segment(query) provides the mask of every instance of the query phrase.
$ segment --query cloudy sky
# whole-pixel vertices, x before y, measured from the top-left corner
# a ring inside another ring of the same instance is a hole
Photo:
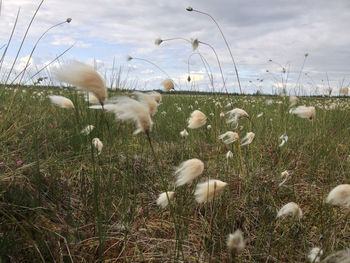
[[[283,83],[290,93],[299,92],[299,85],[305,94],[316,93],[326,93],[329,86],[337,90],[343,86],[349,85],[350,59],[350,0],[331,1],[327,0],[217,0],[175,0],[45,0],[42,5],[29,31],[15,66],[15,73],[21,71],[25,65],[33,46],[43,32],[50,27],[71,17],[73,21],[54,28],[45,35],[34,52],[26,79],[74,43],[74,47],[62,57],[61,64],[68,63],[72,60],[79,60],[96,66],[98,71],[105,77],[108,86],[111,78],[113,60],[116,70],[122,69],[121,74],[127,87],[141,89],[159,89],[161,81],[168,76],[146,61],[135,59],[127,62],[125,58],[129,55],[135,58],[145,59],[157,65],[175,81],[180,89],[212,90],[206,69],[198,53],[193,54],[192,45],[184,40],[175,40],[163,42],[160,46],[154,44],[155,39],[184,38],[189,40],[194,39],[210,44],[217,52],[227,87],[230,92],[239,92],[233,65],[228,50],[218,29],[208,16],[195,12],[186,12],[186,7],[191,6],[195,9],[211,14],[220,25],[227,39],[236,63],[244,92],[251,93],[258,91],[269,93],[280,92]],[[28,25],[41,0],[2,0],[0,23],[0,55],[5,50],[5,46],[10,37],[17,13],[20,7],[19,17],[15,32],[1,69],[0,76],[3,80],[12,64]],[[223,82],[215,55],[207,45],[199,44],[198,51],[208,63],[213,76],[215,90],[223,90]],[[188,64],[193,82],[187,84]],[[43,76],[50,76],[50,71],[43,71]]]

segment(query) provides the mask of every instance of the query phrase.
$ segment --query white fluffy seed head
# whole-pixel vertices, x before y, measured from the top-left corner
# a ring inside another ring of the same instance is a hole
[[[96,150],[97,151],[97,155],[100,155],[103,147],[103,144],[99,138],[93,138],[92,140],[92,144]]]
[[[106,100],[107,96],[107,89],[105,85],[104,81],[100,75],[96,72],[94,68],[90,66],[77,61],[73,61],[73,62],[67,65],[63,68],[55,71],[54,75],[57,80],[76,86],[85,90],[93,93],[98,99],[102,104]]]
[[[253,139],[255,138],[255,134],[252,132],[248,132],[244,138],[243,138],[241,142],[241,146],[247,145],[251,143],[252,143]]]
[[[296,96],[290,96],[289,98],[290,106],[293,106],[297,104],[299,100]]]
[[[143,92],[134,92],[134,93],[137,97],[139,102],[143,103],[144,105],[148,107],[149,111],[152,116],[157,112],[158,106],[161,100],[161,96],[159,93],[155,92],[141,93]]]
[[[301,219],[303,215],[301,208],[295,203],[294,202],[290,202],[283,206],[279,211],[277,215],[277,218],[281,217],[290,216],[295,217],[293,218]]]
[[[239,137],[238,133],[230,131],[227,131],[227,132],[223,134],[218,137],[221,140],[225,140],[223,141],[225,144],[229,144],[234,142],[239,139]]]
[[[228,184],[220,180],[212,179],[205,182],[198,184],[195,191],[195,198],[198,203],[203,203],[209,201],[210,201],[221,192],[222,192],[227,185]]]
[[[196,110],[192,112],[189,119],[188,120],[188,128],[193,129],[195,129],[201,127],[206,124],[206,122],[207,118],[205,114],[198,110]]]
[[[169,91],[173,89],[174,89],[174,84],[173,80],[170,79],[166,79],[162,81],[161,84],[163,86],[163,90],[165,91]]]
[[[295,108],[290,109],[289,113],[298,115],[300,118],[304,118],[312,120],[315,116],[316,112],[315,107],[311,106],[306,106],[302,105]]]
[[[90,134],[90,133],[95,127],[92,125],[88,125],[83,129],[81,130],[81,134],[86,135]]]
[[[311,263],[316,263],[320,262],[320,259],[323,254],[323,250],[322,249],[318,247],[315,247],[311,249],[308,255],[308,258]]]
[[[230,252],[236,252],[240,253],[245,247],[245,242],[242,231],[239,229],[233,233],[229,234],[226,243],[227,247]]]
[[[248,113],[244,110],[239,108],[235,108],[232,110],[227,112],[226,114],[228,114],[232,116],[236,117],[237,120],[244,118],[249,118],[249,117]]]
[[[143,103],[132,98],[123,96],[124,97],[118,97],[110,101],[114,103],[104,105],[105,110],[109,111],[114,113],[117,118],[123,121],[131,120],[135,122],[137,128],[134,132],[134,134],[138,134],[139,132],[143,132],[147,133],[151,131],[153,123],[150,114],[149,107]],[[102,107],[98,105],[94,106],[89,107],[95,109],[99,109]]]
[[[328,256],[324,259],[323,258],[322,263],[350,263],[350,248],[346,248],[346,249],[338,251]]]
[[[55,104],[60,107],[63,108],[74,108],[74,106],[73,102],[69,99],[65,97],[56,95],[51,95],[53,96],[49,96],[49,98],[53,104]]]
[[[350,184],[341,184],[332,189],[328,195],[326,199],[326,202],[333,205],[340,206],[345,208],[350,209]]]
[[[230,151],[228,151],[226,155],[226,158],[229,159],[233,158],[233,153]]]
[[[189,135],[186,129],[184,129],[184,130],[180,132],[180,136],[184,138],[185,138]]]
[[[169,201],[173,200],[175,192],[169,191],[168,192],[164,192],[159,195],[157,200],[156,201],[157,205],[163,208],[164,208],[168,205]]]
[[[200,160],[195,158],[186,161],[180,164],[180,166],[176,169],[175,174],[177,177],[175,184],[176,187],[189,183],[190,183],[196,178],[203,173],[204,167],[204,163]]]

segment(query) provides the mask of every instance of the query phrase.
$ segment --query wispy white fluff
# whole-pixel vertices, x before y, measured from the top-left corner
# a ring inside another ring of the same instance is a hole
[[[278,186],[280,187],[285,184],[285,182],[289,179],[289,175],[290,175],[288,171],[286,170],[281,173],[281,177],[283,180]]]
[[[139,92],[135,92],[133,93],[137,96],[138,100],[139,101],[149,108],[149,111],[152,116],[157,112],[157,109],[159,104],[161,100],[161,95],[157,92],[151,92],[145,93]]]
[[[56,95],[51,95],[53,96],[49,96],[49,98],[53,104],[55,104],[60,107],[63,108],[74,108],[74,106],[73,102],[69,99],[65,97]]]
[[[184,129],[184,130],[180,132],[180,136],[184,138],[185,138],[189,135],[186,129]]]
[[[295,218],[301,219],[303,215],[301,208],[295,203],[294,202],[290,202],[283,206],[279,211],[277,215],[277,218],[281,217],[290,216],[294,217]]]
[[[349,263],[350,261],[350,248],[346,248],[346,249],[338,251],[328,256],[323,260],[322,259],[322,263]]]
[[[328,195],[326,199],[326,202],[331,204],[334,205],[344,207],[348,209],[350,209],[350,184],[341,184],[332,189]]]
[[[311,249],[308,255],[308,258],[311,263],[316,263],[320,262],[320,259],[323,254],[323,250],[322,249],[318,247],[315,247]]]
[[[195,191],[195,198],[198,203],[202,203],[205,202],[210,201],[221,192],[222,192],[227,185],[228,184],[220,180],[212,179],[205,182],[198,184]]]
[[[234,142],[239,139],[239,137],[238,133],[230,131],[227,131],[227,132],[221,135],[220,134],[218,138],[224,142],[225,144],[229,144]]]
[[[226,243],[228,250],[232,252],[236,252],[240,253],[245,247],[245,242],[242,231],[239,229],[238,229],[233,233],[229,234],[227,239]]]
[[[230,123],[232,123],[236,125],[236,129],[238,126],[238,121],[243,118],[249,118],[249,116],[247,112],[242,109],[236,108],[232,110],[227,112],[226,114],[227,114],[231,117],[225,122]]]
[[[169,191],[168,192],[164,192],[159,195],[157,200],[156,201],[157,205],[163,208],[164,208],[168,205],[168,201],[169,201],[173,200],[175,192]],[[168,194],[168,198],[167,196]]]
[[[72,85],[83,89],[93,93],[98,99],[102,104],[106,100],[107,96],[107,90],[104,81],[100,75],[96,72],[94,68],[90,66],[77,61],[73,61],[73,62],[54,72],[54,77],[61,82],[65,82]]]
[[[81,134],[86,135],[90,134],[90,133],[95,127],[92,125],[88,125],[83,129],[81,130]]]
[[[229,150],[226,154],[226,158],[229,159],[233,158],[233,153],[230,151]]]
[[[98,104],[100,103],[98,98],[91,92],[87,92],[89,93],[86,93],[85,97],[85,101],[87,101],[91,104]]]
[[[288,140],[288,136],[285,134],[284,134],[280,136],[281,144],[280,142],[279,147],[282,147]]]
[[[195,129],[201,127],[206,124],[207,117],[206,116],[204,113],[198,110],[196,110],[192,112],[189,119],[188,120],[188,128],[193,129]]]
[[[169,91],[173,89],[174,89],[174,84],[173,80],[170,79],[166,79],[162,81],[161,84],[163,86],[163,90],[165,91]]]
[[[117,119],[124,120],[122,121],[130,120],[134,121],[137,127],[133,134],[138,134],[139,132],[143,132],[147,133],[151,131],[153,123],[150,114],[149,108],[145,104],[138,101],[129,97],[121,96],[123,97],[118,97],[112,100],[113,104],[107,104],[104,106],[105,110],[109,111],[114,113]],[[89,108],[96,109],[101,109],[101,105],[96,105]]]
[[[297,104],[299,100],[296,96],[291,96],[289,97],[290,107],[291,107]]]
[[[181,163],[179,167],[176,169],[175,174],[177,177],[175,184],[176,187],[189,183],[190,183],[197,177],[203,173],[204,168],[204,164],[201,160],[194,158]]]
[[[97,155],[100,155],[103,147],[103,144],[99,138],[93,138],[92,140],[92,144],[94,147],[96,151]]]
[[[258,118],[262,117],[264,113],[262,112],[258,114],[257,117]]]
[[[315,116],[316,112],[315,107],[311,106],[306,106],[302,105],[304,106],[299,106],[295,108],[290,109],[289,112],[289,113],[298,115],[300,118],[304,118],[312,120]]]
[[[253,139],[255,138],[255,134],[252,132],[248,132],[244,138],[243,138],[241,142],[241,146],[247,145],[251,143],[252,143]]]

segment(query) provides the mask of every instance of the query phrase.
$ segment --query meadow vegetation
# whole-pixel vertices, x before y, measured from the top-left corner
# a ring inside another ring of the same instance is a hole
[[[325,203],[326,196],[332,188],[340,184],[349,183],[349,108],[347,98],[300,98],[298,104],[315,106],[317,114],[311,121],[289,113],[290,106],[289,97],[190,95],[164,94],[157,113],[152,117],[154,124],[150,135],[154,151],[150,147],[146,136],[142,132],[134,136],[135,124],[118,121],[113,114],[89,108],[90,104],[85,99],[85,94],[69,88],[56,89],[29,87],[10,88],[2,87],[0,94],[1,138],[1,231],[0,248],[2,261],[23,262],[49,261],[54,262],[92,262],[96,260],[134,262],[208,262],[305,262],[312,247],[321,247],[325,255],[346,248],[350,241],[348,210]],[[175,171],[181,162],[198,157],[204,164],[204,171],[191,183],[175,188]],[[227,183],[226,188],[211,201],[198,204],[194,196],[196,185],[209,179],[217,179]],[[239,147],[239,141],[226,145],[218,136],[233,129],[242,139],[250,130],[256,134],[251,144]],[[242,230],[246,247],[239,253],[228,251],[226,243],[228,235],[238,229]],[[300,205],[303,214],[301,218],[285,217],[276,219],[278,210],[290,201]],[[228,117],[225,113],[232,108],[243,108],[251,119],[240,119],[237,129],[226,122]],[[187,129],[187,119],[194,110],[199,110],[207,116],[206,125],[196,129]],[[71,99],[75,107],[66,109],[57,107],[47,98],[51,95],[61,95]],[[166,208],[156,206],[158,195],[166,191],[176,192]],[[91,143],[96,136],[104,143],[101,153],[97,155]],[[88,134],[80,133],[88,124],[96,127]],[[280,174],[287,170],[289,174],[288,180],[279,186],[284,179]],[[285,133],[289,140],[281,147],[280,137]],[[180,134],[186,128],[189,135],[184,138]],[[234,154],[227,158],[228,150]],[[226,109],[228,103],[234,104]]]

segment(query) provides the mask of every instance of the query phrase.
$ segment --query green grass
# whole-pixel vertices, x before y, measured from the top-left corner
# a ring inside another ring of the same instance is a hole
[[[349,222],[344,209],[327,205],[324,201],[329,191],[338,184],[350,182],[349,101],[345,98],[301,98],[299,105],[316,106],[316,117],[312,122],[288,113],[288,98],[255,96],[231,96],[234,106],[246,110],[252,119],[240,121],[238,130],[241,138],[249,131],[255,132],[255,140],[248,146],[242,147],[242,169],[237,143],[225,145],[217,139],[218,135],[232,129],[219,114],[230,110],[224,106],[229,102],[226,96],[204,95],[164,95],[157,114],[153,118],[154,123],[151,138],[159,163],[155,162],[145,134],[131,135],[135,129],[134,124],[116,121],[113,114],[107,113],[109,130],[101,111],[89,109],[83,97],[74,90],[62,89],[19,88],[15,96],[13,89],[3,87],[0,92],[0,163],[0,253],[2,262],[93,262],[97,261],[116,262],[260,262],[305,262],[311,248],[317,246],[324,250],[324,255],[347,247],[350,242]],[[192,185],[176,188],[176,196],[170,207],[161,210],[155,203],[158,195],[166,190],[173,191],[175,169],[183,160],[198,158],[205,163],[205,171]],[[200,205],[196,203],[193,194],[196,184],[209,178],[219,179],[229,183],[223,193],[212,202]],[[207,115],[211,130],[204,127],[193,130],[188,129],[189,135],[184,142],[178,133],[187,127],[187,119],[194,109],[199,109]],[[246,249],[240,255],[230,255],[226,248],[226,236],[238,228],[242,229],[247,243]],[[302,208],[304,216],[299,222],[288,218],[276,220],[277,211],[285,204],[294,201]],[[75,110],[57,108],[46,97],[51,94],[67,96],[75,103]],[[96,156],[91,148],[91,139],[99,137],[104,145],[101,155]],[[283,187],[277,187],[281,180],[280,173],[288,169],[292,176]],[[96,126],[90,135],[84,136],[80,132],[88,123]],[[279,138],[286,130],[289,140],[283,147],[279,147]],[[227,150],[234,152],[234,158],[226,161]],[[264,113],[262,117],[256,118],[260,111]],[[333,104],[337,106],[333,109],[326,109]]]

